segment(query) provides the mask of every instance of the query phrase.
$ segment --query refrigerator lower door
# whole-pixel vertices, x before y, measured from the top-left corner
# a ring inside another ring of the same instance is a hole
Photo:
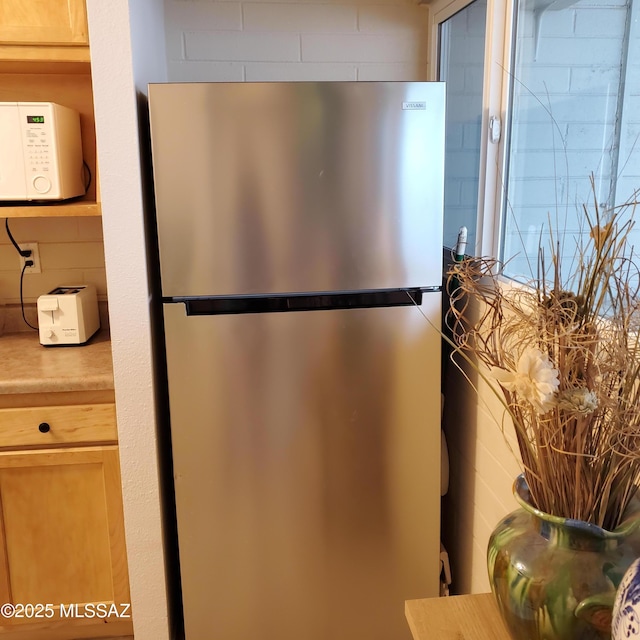
[[[419,311],[440,325],[440,293],[424,295],[423,306],[262,314],[186,317],[183,304],[165,304],[166,337],[179,546],[187,640],[398,640],[411,637],[404,618],[404,600],[438,595],[440,535],[440,336]]]

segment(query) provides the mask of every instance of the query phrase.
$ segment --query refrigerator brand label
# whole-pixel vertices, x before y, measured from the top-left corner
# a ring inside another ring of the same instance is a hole
[[[426,102],[403,102],[402,106],[403,110],[426,110]]]

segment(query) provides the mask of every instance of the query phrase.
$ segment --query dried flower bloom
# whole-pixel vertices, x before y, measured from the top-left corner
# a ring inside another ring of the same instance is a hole
[[[590,235],[594,242],[595,247],[599,251],[601,251],[607,238],[611,234],[613,223],[613,221],[611,221],[606,224],[601,226],[599,225],[595,225],[591,228]]]
[[[584,387],[580,388],[570,389],[563,392],[558,399],[558,406],[563,409],[584,414],[592,413],[598,407],[598,399],[596,393]]]
[[[536,348],[528,348],[520,355],[515,372],[493,367],[491,371],[503,388],[513,392],[530,403],[538,413],[544,413],[553,407],[553,399],[559,385],[558,371],[553,365],[546,354]]]
[[[565,325],[571,325],[575,322],[581,319],[581,310],[584,303],[584,298],[575,294],[574,292],[560,289],[550,291],[548,296],[543,299],[543,306],[554,313],[558,321]]]

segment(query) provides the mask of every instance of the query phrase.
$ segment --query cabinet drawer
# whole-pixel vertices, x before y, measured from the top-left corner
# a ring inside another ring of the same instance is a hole
[[[68,444],[117,442],[117,435],[115,405],[106,403],[66,406],[47,406],[31,408],[0,409],[0,448],[57,446]]]

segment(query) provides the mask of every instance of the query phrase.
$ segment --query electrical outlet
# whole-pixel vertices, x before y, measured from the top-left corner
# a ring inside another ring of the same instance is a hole
[[[26,268],[25,270],[25,274],[41,273],[41,269],[39,251],[37,243],[33,242],[31,243],[20,243],[21,250],[31,250],[31,255],[27,257],[20,256],[20,260],[21,270],[24,266],[27,259],[33,261],[33,265]]]

